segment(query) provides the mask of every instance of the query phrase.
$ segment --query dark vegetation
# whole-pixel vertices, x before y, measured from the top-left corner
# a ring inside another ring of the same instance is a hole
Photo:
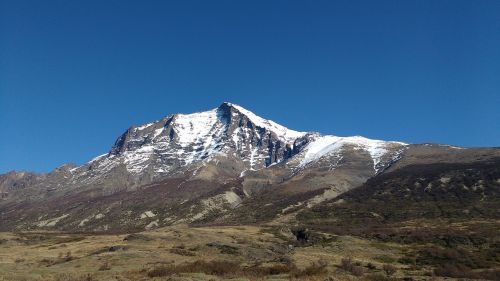
[[[169,250],[172,253],[183,256],[196,256],[196,254],[190,249],[185,249],[185,246],[183,245],[178,245]]]
[[[226,254],[235,255],[239,254],[239,252],[238,248],[228,245],[215,242],[210,242],[212,243],[207,243],[208,248],[209,247],[212,247],[217,249],[221,252],[219,253]]]
[[[290,229],[298,242],[306,243],[310,241],[309,240],[311,236],[311,232],[306,228],[300,227]]]
[[[108,252],[123,251],[129,250],[127,249],[130,247],[123,245],[113,245],[115,246],[110,246],[104,247],[100,249],[93,251],[95,252],[90,253],[91,257],[93,255],[97,255]]]
[[[63,274],[59,274],[55,276],[55,281],[91,281],[95,280],[92,275],[88,274],[79,275],[75,275],[70,273],[65,273]]]
[[[364,269],[360,264],[355,262],[350,258],[345,258],[341,260],[341,263],[339,267],[343,270],[349,272],[354,275],[356,276],[360,276],[363,275],[364,271]]]
[[[311,230],[343,235],[352,235],[375,240],[381,242],[393,242],[407,245],[414,250],[407,252],[400,262],[418,268],[433,268],[432,275],[456,278],[474,278],[500,280],[499,272],[500,264],[500,159],[466,164],[439,164],[410,166],[372,178],[362,186],[352,190],[331,201],[301,212],[298,216],[300,223]],[[352,273],[354,266],[346,259],[340,267]],[[387,276],[392,275],[392,269],[386,266],[383,270]]]
[[[500,262],[500,246],[497,242],[484,250],[472,248],[450,248],[435,246],[428,246],[407,254],[400,262],[420,267],[425,266],[431,266],[435,268],[433,272],[436,276],[441,276],[457,278],[472,278],[498,280],[500,279],[500,269],[492,270],[491,268],[497,267]]]
[[[384,233],[397,239],[401,239],[389,231],[395,225],[413,220],[425,219],[430,220],[446,220],[447,224],[475,219],[486,219],[495,220],[500,219],[500,160],[468,164],[443,164],[421,165],[406,167],[396,171],[380,175],[367,181],[364,185],[348,192],[331,201],[300,213],[298,217],[304,224],[314,225],[315,229],[319,229],[340,234],[352,234],[370,237],[379,234],[378,238],[384,239]],[[417,241],[428,238],[415,232]],[[404,233],[406,238],[414,233]],[[408,243],[413,241],[394,241]],[[392,237],[385,237],[388,241]]]
[[[154,239],[149,236],[142,234],[138,233],[134,233],[126,236],[123,240],[126,241],[151,241]]]
[[[259,265],[246,267],[237,262],[229,261],[219,261],[215,260],[211,261],[198,260],[198,261],[176,265],[166,265],[158,266],[149,270],[146,274],[150,277],[162,277],[182,273],[203,273],[211,275],[230,277],[233,276],[244,276],[259,277],[282,274],[287,274],[292,277],[298,278],[306,276],[322,275],[327,273],[326,262],[322,261],[319,261],[312,263],[307,267],[303,269],[299,269],[293,264],[277,264],[270,266],[265,266]]]
[[[382,268],[384,272],[385,272],[387,276],[391,276],[392,275],[397,271],[396,267],[390,264],[384,264]]]

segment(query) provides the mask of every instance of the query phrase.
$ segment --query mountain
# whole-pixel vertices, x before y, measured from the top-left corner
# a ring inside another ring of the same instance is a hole
[[[47,174],[12,172],[0,176],[0,209],[2,221],[0,230],[57,229],[76,231],[133,231],[180,223],[252,223],[276,220],[293,220],[299,211],[321,205],[363,185],[368,180],[413,165],[428,165],[434,163],[470,163],[500,158],[500,150],[495,148],[467,149],[444,145],[429,144],[415,145],[398,142],[373,140],[358,136],[351,137],[323,136],[318,133],[293,131],[272,121],[264,119],[237,105],[226,102],[213,110],[189,114],[173,114],[147,124],[131,127],[119,136],[109,151],[80,166],[64,165]]]

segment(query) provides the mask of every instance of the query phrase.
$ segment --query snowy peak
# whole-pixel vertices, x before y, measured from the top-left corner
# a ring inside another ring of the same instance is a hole
[[[84,176],[88,178],[89,173],[96,177],[100,177],[115,169],[123,169],[133,177],[144,178],[145,174],[153,179],[197,169],[208,162],[223,159],[232,162],[233,172],[239,174],[245,170],[258,170],[282,162],[289,163],[293,169],[304,169],[321,160],[330,161],[341,155],[346,148],[352,148],[372,158],[374,172],[377,172],[393,159],[397,159],[398,151],[406,144],[373,140],[361,137],[322,136],[317,133],[298,132],[287,128],[270,120],[265,119],[238,105],[224,101],[219,107],[206,111],[187,114],[174,114],[144,125],[131,127],[118,138],[108,154],[94,159],[85,165],[87,168],[76,168],[72,170],[86,171]]]
[[[269,130],[269,131],[273,132],[278,136],[284,140],[291,142],[300,137],[304,136],[307,132],[300,132],[289,129],[285,127],[270,120],[264,119],[256,115],[252,112],[238,105],[227,102],[224,102],[219,108],[229,108],[233,109],[235,113],[241,114],[245,116],[254,124],[258,127]]]
[[[238,105],[227,102],[225,102],[217,108],[207,111],[188,114],[174,114],[157,121],[139,126],[130,128],[116,141],[111,153],[116,154],[128,150],[133,150],[139,144],[143,144],[160,138],[164,141],[167,140],[161,137],[168,135],[171,138],[167,141],[174,141],[182,147],[186,147],[195,144],[206,143],[216,136],[220,136],[225,133],[235,133],[226,131],[232,126],[233,131],[239,128],[244,129],[246,128],[273,133],[277,138],[287,143],[291,144],[298,138],[307,134],[305,132],[291,130],[270,120],[267,120],[256,115],[250,111]]]
[[[106,160],[113,158],[112,162],[117,166],[121,163],[125,164],[127,171],[136,174],[151,170],[152,174],[163,173],[170,173],[184,167],[204,161],[220,155],[230,156],[240,160],[247,169],[260,169],[287,159],[292,156],[295,140],[307,134],[289,129],[272,121],[260,117],[240,106],[226,102],[218,107],[207,111],[188,114],[175,114],[147,124],[130,128],[117,139]]]

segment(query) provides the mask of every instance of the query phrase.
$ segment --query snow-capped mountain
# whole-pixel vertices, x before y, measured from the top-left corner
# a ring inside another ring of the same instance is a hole
[[[225,102],[218,107],[208,111],[189,114],[173,114],[156,121],[129,129],[117,139],[110,152],[97,157],[85,164],[71,170],[73,182],[89,184],[101,181],[110,173],[115,171],[128,178],[130,182],[122,184],[129,185],[144,184],[154,180],[196,169],[212,161],[229,158],[236,163],[234,173],[239,175],[248,170],[259,170],[283,162],[291,162],[295,169],[301,169],[325,157],[340,154],[345,147],[351,146],[360,151],[365,151],[371,156],[375,173],[389,163],[386,158],[394,160],[406,144],[397,142],[387,142],[358,137],[322,136],[318,134],[294,131],[272,121],[264,119],[238,105]]]
[[[204,112],[189,114],[175,114],[154,122],[137,127],[132,127],[119,138],[106,158],[122,157],[128,171],[132,173],[139,173],[150,165],[155,166],[155,172],[166,173],[173,171],[177,168],[187,166],[201,161],[208,160],[218,155],[224,155],[231,154],[241,159],[249,169],[259,169],[285,159],[293,148],[296,139],[306,134],[288,129],[271,121],[263,119],[239,106],[228,103],[224,103],[217,108]]]
[[[434,163],[456,163],[481,161],[500,156],[499,149],[468,149],[439,145],[411,145],[399,142],[373,140],[358,136],[342,137],[309,132],[298,132],[256,115],[240,106],[225,102],[215,109],[189,114],[173,114],[147,124],[131,127],[119,136],[109,151],[80,166],[64,165],[47,174],[12,172],[0,176],[0,212],[4,220],[0,227],[4,229],[36,229],[50,226],[68,230],[96,230],[143,229],[174,223],[213,221],[238,223],[242,221],[251,222],[274,218],[301,208],[307,208],[333,198],[361,185],[371,178],[406,166]]]

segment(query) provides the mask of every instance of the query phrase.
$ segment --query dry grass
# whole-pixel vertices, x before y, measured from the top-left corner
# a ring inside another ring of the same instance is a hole
[[[326,280],[329,276],[336,280],[355,280],[360,278],[381,280],[380,275],[388,278],[400,278],[405,274],[420,275],[433,268],[423,268],[419,271],[403,272],[397,262],[403,255],[401,246],[389,244],[379,245],[372,241],[346,236],[340,236],[335,239],[291,247],[288,240],[257,227],[251,226],[198,228],[183,226],[175,226],[133,235],[120,234],[98,235],[93,234],[25,233],[21,234],[9,233],[0,233],[0,280],[76,281],[125,280],[162,280],[172,275],[190,276],[198,280],[222,280],[226,278],[242,277],[252,280],[263,280],[270,276],[277,278],[300,280]],[[394,265],[399,270],[389,277],[382,270],[384,263],[376,258],[382,256],[387,260],[395,261]],[[341,261],[348,256],[353,256],[351,261]]]

